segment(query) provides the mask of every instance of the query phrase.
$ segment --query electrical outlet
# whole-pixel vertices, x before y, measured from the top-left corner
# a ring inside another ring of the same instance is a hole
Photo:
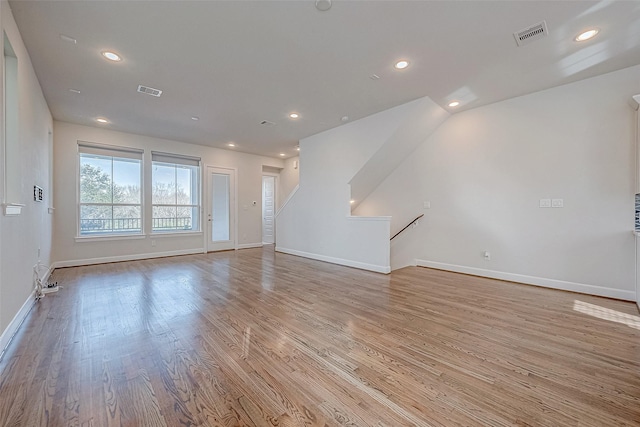
[[[426,209],[430,209],[431,207],[430,201],[424,201],[423,204],[423,208]]]
[[[552,206],[552,202],[551,199],[540,199],[539,202],[539,207],[542,208],[549,208]]]
[[[491,255],[490,252],[486,251],[483,252],[484,259],[488,261],[489,260],[491,259]]]
[[[551,203],[551,207],[556,208],[563,208],[563,199],[552,199]]]
[[[155,239],[152,239],[151,242],[151,246],[154,247],[156,246],[156,242]]]

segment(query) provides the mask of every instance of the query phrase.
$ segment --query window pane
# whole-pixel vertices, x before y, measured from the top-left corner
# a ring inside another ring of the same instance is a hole
[[[140,179],[141,163],[139,160],[113,158],[113,191],[114,203],[118,203],[137,204],[141,203]]]
[[[193,230],[193,209],[188,207],[177,207],[177,220],[178,228],[184,230]]]
[[[111,206],[81,206],[80,213],[80,234],[87,234],[109,232],[113,231],[112,220],[112,215]]]
[[[112,158],[92,155],[80,155],[80,203],[112,203],[112,181],[111,172]]]
[[[230,237],[230,218],[229,213],[230,209],[229,198],[229,175],[219,174],[214,174],[212,178],[212,214],[212,241],[227,241]]]
[[[159,207],[154,205],[153,210],[153,218],[152,227],[153,231],[175,230],[177,226],[176,216],[177,218],[177,208],[173,206],[170,207],[164,206]]]
[[[171,165],[162,163],[155,162],[153,163],[152,184],[153,188],[152,199],[152,204],[176,204],[176,190],[175,169],[175,165]]]
[[[141,212],[140,206],[104,206],[82,205],[80,210],[81,214],[80,223],[80,235],[119,232],[141,232],[142,227]]]
[[[113,229],[117,232],[141,232],[141,210],[140,206],[113,206]]]
[[[192,191],[192,184],[191,179],[192,177],[191,168],[183,166],[177,166],[177,204],[185,205],[192,204],[192,199],[191,195]]]

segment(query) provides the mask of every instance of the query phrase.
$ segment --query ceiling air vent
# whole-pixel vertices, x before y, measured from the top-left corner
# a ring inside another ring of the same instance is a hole
[[[543,21],[539,23],[522,30],[518,31],[513,34],[518,46],[522,46],[529,43],[546,36],[548,33],[546,23],[547,22]]]
[[[261,125],[268,126],[275,126],[275,123],[273,122],[271,122],[267,120],[264,120],[260,122]]]
[[[146,94],[157,97],[160,97],[162,93],[162,90],[152,88],[141,85],[139,85],[137,90],[138,92]]]

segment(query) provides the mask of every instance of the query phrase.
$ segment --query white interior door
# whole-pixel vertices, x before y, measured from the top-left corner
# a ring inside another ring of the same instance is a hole
[[[262,212],[263,216],[262,225],[262,240],[263,244],[273,244],[275,241],[275,176],[262,176]]]
[[[223,168],[207,167],[208,184],[207,221],[207,252],[215,251],[235,249],[235,219],[236,213],[235,182],[235,170]]]

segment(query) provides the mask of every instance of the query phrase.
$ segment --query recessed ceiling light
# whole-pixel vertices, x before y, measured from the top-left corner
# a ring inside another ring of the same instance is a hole
[[[407,68],[409,64],[410,63],[406,60],[401,60],[397,62],[394,67],[397,69],[401,70]]]
[[[300,151],[300,146],[298,146],[300,145],[296,146],[296,150],[299,151]]]
[[[96,122],[98,122],[104,124],[109,123],[109,121],[105,118],[98,117],[100,118],[96,118]]]
[[[458,101],[453,101],[448,104],[449,107],[456,107],[460,105],[460,102]]]
[[[229,147],[234,147],[236,146],[235,143],[234,143],[231,142],[226,145]]]
[[[299,118],[299,114],[294,112],[292,113],[290,113],[289,116],[291,119],[295,119]]]
[[[198,119],[200,118],[196,116],[192,116],[191,119],[191,120],[196,121],[200,120]]]
[[[80,94],[81,92],[80,90],[71,88],[70,90],[69,88],[69,91],[76,94]]]
[[[284,153],[280,153],[279,156],[283,157],[287,154]]]
[[[356,201],[352,199],[351,201],[350,199],[350,204],[354,204],[355,202]]]
[[[595,28],[583,32],[576,36],[574,40],[579,42],[588,40],[592,38],[599,33],[599,29]]]
[[[117,54],[113,52],[109,51],[103,51],[101,54],[107,59],[111,61],[117,62],[122,60],[122,58]]]

